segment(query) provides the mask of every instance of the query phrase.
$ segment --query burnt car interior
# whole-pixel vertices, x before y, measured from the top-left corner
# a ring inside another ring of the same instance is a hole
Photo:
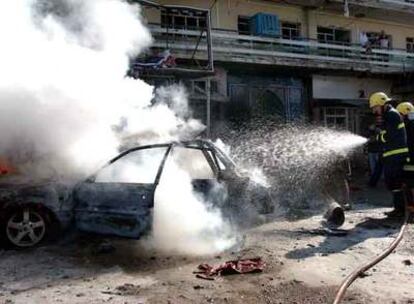
[[[137,237],[149,229],[151,225],[151,211],[154,204],[154,193],[164,173],[177,167],[186,172],[191,179],[194,190],[206,196],[217,181],[221,181],[230,176],[235,177],[234,164],[220,151],[210,143],[203,141],[185,142],[144,146],[127,150],[112,160],[98,172],[79,185],[75,190],[74,195],[76,203],[75,212],[76,224],[79,229],[84,231],[128,237]]]

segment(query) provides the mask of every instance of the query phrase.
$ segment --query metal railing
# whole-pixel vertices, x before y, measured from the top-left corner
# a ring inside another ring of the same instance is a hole
[[[414,70],[414,53],[409,53],[405,50],[393,49],[377,49],[367,50],[359,45],[345,44],[323,43],[310,39],[291,40],[287,39],[244,35],[239,35],[237,32],[219,29],[212,29],[212,33],[213,54],[216,59],[222,60],[224,59],[232,61],[251,60],[251,61],[258,60],[273,62],[278,59],[300,59],[326,62],[349,63],[362,64],[368,67],[377,66],[408,70]],[[191,56],[199,55],[206,51],[205,34],[195,30],[169,29],[163,28],[158,25],[151,25],[150,28],[155,40],[154,47],[169,48],[186,53]],[[197,44],[198,48],[194,48]]]
[[[414,9],[414,1],[412,0],[348,0],[348,3],[353,5],[364,6],[381,8],[386,9],[392,9],[403,10],[407,9],[407,8],[411,10]],[[340,3],[344,3],[344,1],[342,0],[334,0],[335,2]]]
[[[381,0],[378,2],[383,2],[385,4],[396,4],[409,5],[414,6],[414,1],[412,0]]]

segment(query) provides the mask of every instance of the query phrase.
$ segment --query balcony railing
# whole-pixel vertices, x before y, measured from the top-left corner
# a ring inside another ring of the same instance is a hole
[[[348,3],[353,5],[370,7],[388,10],[394,10],[412,13],[414,12],[414,1],[412,0],[348,0]],[[335,2],[340,3],[344,3],[344,1],[342,0],[334,0]]]
[[[414,8],[414,1],[412,0],[375,0],[375,2],[380,3],[388,4],[392,4],[408,6],[413,6]],[[374,2],[371,0],[366,0],[366,2]]]
[[[296,66],[303,66],[325,68],[337,68],[376,72],[391,72],[414,71],[414,53],[408,53],[404,50],[373,49],[369,51],[358,45],[345,45],[322,43],[309,39],[293,40],[242,35],[236,32],[217,29],[212,29],[213,56],[216,61],[224,61]],[[150,29],[155,39],[154,47],[171,49],[178,57],[203,59],[207,50],[205,34],[194,30],[182,30],[162,28],[158,25],[151,25]]]

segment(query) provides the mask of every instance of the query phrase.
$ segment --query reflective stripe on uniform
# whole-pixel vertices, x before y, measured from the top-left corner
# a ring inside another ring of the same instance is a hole
[[[414,171],[414,165],[406,165],[403,167],[404,171]]]
[[[386,131],[384,130],[380,132],[380,138],[381,142],[385,143],[386,142],[384,136],[386,133]]]
[[[405,124],[404,123],[400,123],[398,126],[398,130],[399,129],[405,128]]]
[[[383,157],[386,157],[400,154],[404,153],[408,153],[409,151],[409,149],[407,148],[401,148],[399,149],[391,150],[384,153],[383,152]]]

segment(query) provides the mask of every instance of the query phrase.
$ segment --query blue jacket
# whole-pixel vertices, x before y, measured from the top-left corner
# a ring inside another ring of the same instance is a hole
[[[390,105],[386,103],[384,110],[383,119],[384,117],[384,124],[383,129],[380,133],[379,138],[382,144],[383,158],[394,157],[408,157],[409,150],[407,144],[407,136],[405,127],[403,119],[396,109]]]

